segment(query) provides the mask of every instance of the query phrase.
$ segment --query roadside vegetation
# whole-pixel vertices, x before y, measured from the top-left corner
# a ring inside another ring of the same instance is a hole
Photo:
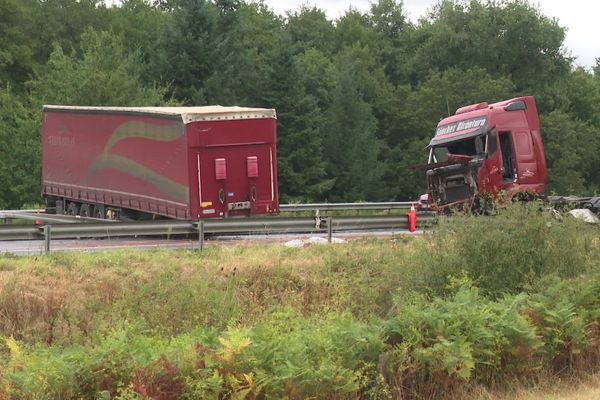
[[[492,217],[469,216],[440,221],[439,229],[420,238],[362,239],[343,244],[289,248],[279,245],[212,246],[202,253],[187,251],[112,252],[97,254],[55,254],[45,257],[0,257],[0,399],[293,399],[376,399],[461,398],[474,393],[489,393],[516,384],[533,383],[545,376],[575,376],[596,371],[600,358],[600,240],[597,227],[567,218],[558,219],[535,204],[511,207]]]

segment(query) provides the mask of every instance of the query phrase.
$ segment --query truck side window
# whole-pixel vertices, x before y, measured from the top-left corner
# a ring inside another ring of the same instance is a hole
[[[488,133],[487,138],[487,147],[486,145],[488,155],[491,156],[496,153],[497,147],[497,139],[496,130],[494,129]]]
[[[511,182],[514,178],[514,168],[512,147],[510,137],[510,132],[500,132],[499,136],[500,140],[500,146],[502,154],[502,159],[504,170],[503,179]]]
[[[485,143],[483,142],[483,138],[479,136],[475,138],[475,142],[476,154],[481,154],[485,152],[485,147],[484,149]]]

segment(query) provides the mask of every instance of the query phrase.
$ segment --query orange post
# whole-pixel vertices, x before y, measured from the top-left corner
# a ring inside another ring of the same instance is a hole
[[[416,231],[417,220],[417,216],[414,204],[411,204],[411,208],[407,215],[408,219],[408,226],[409,232],[413,232]]]
[[[37,219],[34,222],[35,225],[42,225],[42,221]],[[38,214],[40,214],[39,210],[35,212],[37,213],[36,214],[40,215]]]

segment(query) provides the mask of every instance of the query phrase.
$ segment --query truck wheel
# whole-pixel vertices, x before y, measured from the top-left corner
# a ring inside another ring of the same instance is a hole
[[[78,204],[74,202],[70,202],[68,205],[66,212],[67,216],[68,215],[74,216],[79,215],[79,208]]]
[[[113,208],[108,208],[105,213],[105,219],[114,220],[119,220],[120,218],[120,210],[112,209]]]
[[[92,216],[95,218],[100,219],[104,219],[105,217],[105,209],[103,205],[96,205],[93,207],[93,211]]]
[[[65,213],[64,203],[66,203],[62,200],[56,200],[55,205],[55,214],[60,215],[64,215]]]
[[[79,213],[80,216],[83,217],[90,217],[91,213],[90,212],[90,205],[85,203],[84,202],[81,206]]]

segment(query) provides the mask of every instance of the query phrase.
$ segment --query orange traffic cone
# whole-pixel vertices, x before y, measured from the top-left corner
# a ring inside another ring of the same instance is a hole
[[[409,232],[413,232],[416,231],[417,220],[417,216],[414,204],[411,204],[411,208],[407,215],[408,219],[408,224]]]

